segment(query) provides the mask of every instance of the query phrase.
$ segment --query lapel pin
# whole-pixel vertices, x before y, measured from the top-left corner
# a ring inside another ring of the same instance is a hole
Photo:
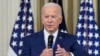
[[[59,39],[62,39],[62,37],[59,37]]]

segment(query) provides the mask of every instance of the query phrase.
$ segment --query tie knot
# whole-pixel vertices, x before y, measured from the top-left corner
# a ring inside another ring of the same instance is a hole
[[[51,38],[55,37],[52,35],[47,36],[50,38]]]
[[[53,35],[49,35],[48,37],[48,41],[52,41],[53,42],[54,35],[53,37]]]

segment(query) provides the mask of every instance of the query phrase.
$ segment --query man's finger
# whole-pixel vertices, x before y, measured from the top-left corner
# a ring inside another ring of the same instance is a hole
[[[61,48],[62,47],[58,44],[57,43],[57,48]]]
[[[61,51],[57,51],[54,53],[58,54],[59,53],[64,53]]]

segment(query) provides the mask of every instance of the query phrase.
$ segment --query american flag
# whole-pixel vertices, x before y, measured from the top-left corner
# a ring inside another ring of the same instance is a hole
[[[33,20],[32,11],[31,7],[30,0],[19,0],[21,1],[20,4],[20,10],[17,17],[16,21],[14,25],[11,37],[10,44],[8,52],[8,56],[20,56],[20,55],[22,51],[23,43],[23,38],[26,36],[33,34],[34,32],[33,25],[34,27]]]
[[[85,48],[87,52],[88,52],[90,56],[100,56],[100,35],[98,27],[95,21],[95,17],[93,5],[93,0],[81,0],[80,7],[80,12],[79,16],[76,30],[77,40],[80,45],[84,48]]]
[[[63,9],[63,0],[49,0],[49,2],[53,2],[59,4],[61,6],[62,12],[62,22],[59,26],[60,31],[66,33],[68,32],[66,25],[64,14]]]

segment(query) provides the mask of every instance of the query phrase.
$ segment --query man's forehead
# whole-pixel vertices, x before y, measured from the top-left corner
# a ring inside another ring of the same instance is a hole
[[[54,12],[59,12],[59,11],[58,7],[54,6],[49,6],[51,7],[47,7],[43,8],[43,12],[50,12],[48,11],[53,12],[56,11]]]
[[[43,7],[43,9],[60,9],[56,6],[49,6],[47,7]]]

